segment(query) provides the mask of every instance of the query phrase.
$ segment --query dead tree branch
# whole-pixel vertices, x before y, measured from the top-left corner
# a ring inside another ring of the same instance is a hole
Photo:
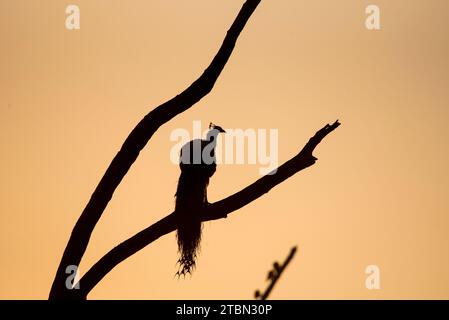
[[[238,37],[261,0],[247,0],[227,33],[222,45],[211,63],[200,77],[181,93],[153,110],[144,117],[131,132],[123,144],[120,150],[112,161],[95,190],[73,229],[57,270],[49,296],[50,299],[69,299],[78,290],[69,290],[66,286],[66,268],[71,265],[78,266],[85,252],[93,230],[110,200],[114,192],[142,150],[155,132],[163,125],[179,114],[187,110],[210,92],[226,64],[235,46]]]

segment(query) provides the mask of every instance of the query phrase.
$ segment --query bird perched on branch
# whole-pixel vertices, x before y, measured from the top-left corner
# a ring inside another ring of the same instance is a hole
[[[216,170],[216,163],[215,150],[218,134],[226,132],[221,127],[210,123],[208,132],[205,140],[197,139],[190,141],[181,148],[180,161],[181,174],[177,185],[175,211],[178,223],[177,232],[177,240],[180,257],[178,261],[179,265],[178,276],[191,272],[195,266],[202,232],[201,212],[204,207],[209,204],[207,198],[207,187],[210,179]]]

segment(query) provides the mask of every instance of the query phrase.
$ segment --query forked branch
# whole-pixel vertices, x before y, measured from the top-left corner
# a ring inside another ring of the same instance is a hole
[[[320,130],[314,135],[297,155],[279,167],[274,174],[264,176],[240,191],[224,199],[209,205],[203,212],[203,221],[215,220],[228,217],[227,215],[245,206],[268,192],[274,187],[287,179],[296,173],[314,164],[317,159],[312,154],[317,145],[330,133],[341,124],[337,121],[331,125],[328,124]],[[80,289],[76,290],[72,290],[78,299],[86,299],[88,294],[102,278],[108,274],[113,268],[126,259],[161,237],[171,232],[176,230],[177,223],[175,214],[174,212],[128,239],[117,246],[99,260],[80,280]]]
[[[210,92],[226,64],[235,46],[238,37],[261,0],[247,0],[227,33],[222,45],[211,63],[200,77],[181,93],[153,110],[144,117],[131,132],[112,161],[95,190],[73,229],[57,270],[49,296],[50,299],[68,299],[75,298],[77,290],[70,290],[66,286],[67,275],[65,271],[68,266],[79,266],[87,247],[94,228],[102,215],[114,192],[142,150],[156,131],[163,125],[179,114],[187,110]]]

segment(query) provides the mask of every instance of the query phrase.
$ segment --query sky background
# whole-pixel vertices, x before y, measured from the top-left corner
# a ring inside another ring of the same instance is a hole
[[[449,298],[449,142],[449,2],[445,0],[337,1],[263,0],[239,38],[235,51],[211,94],[157,131],[122,182],[97,225],[80,268],[82,273],[120,242],[172,212],[179,168],[170,161],[170,133],[177,128],[192,130],[192,121],[201,120],[205,128],[211,120],[225,128],[279,129],[279,162],[292,158],[319,128],[339,118],[343,125],[325,139],[316,150],[317,164],[296,175],[227,219],[205,223],[198,268],[191,278],[175,280],[177,253],[175,234],[166,235],[113,269],[88,296],[92,299],[252,299],[254,290],[266,288],[265,276],[275,260],[283,260],[295,244],[299,251],[272,293],[272,299],[360,299]],[[158,105],[180,92],[199,76],[211,60],[244,1],[103,0],[65,1],[0,0],[0,284],[0,299],[46,299],[69,234],[97,184],[127,135],[142,117]],[[209,186],[209,201],[215,201],[234,193],[260,177],[258,165],[220,165]],[[381,8],[381,31],[370,31],[365,28],[365,7],[373,2]],[[65,7],[70,4],[80,5],[82,29],[70,31],[65,28]],[[381,268],[381,290],[365,289],[365,267],[374,264]]]

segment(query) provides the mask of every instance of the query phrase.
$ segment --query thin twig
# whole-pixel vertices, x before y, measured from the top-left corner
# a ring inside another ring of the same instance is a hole
[[[262,300],[266,300],[272,291],[277,282],[284,271],[293,258],[297,250],[296,246],[291,249],[291,250],[289,254],[283,264],[278,264],[280,263],[276,262],[273,264],[273,269],[269,271],[268,275],[267,280],[271,281],[270,282],[264,293],[261,294],[259,290],[258,289],[255,293],[255,298],[258,299]]]

